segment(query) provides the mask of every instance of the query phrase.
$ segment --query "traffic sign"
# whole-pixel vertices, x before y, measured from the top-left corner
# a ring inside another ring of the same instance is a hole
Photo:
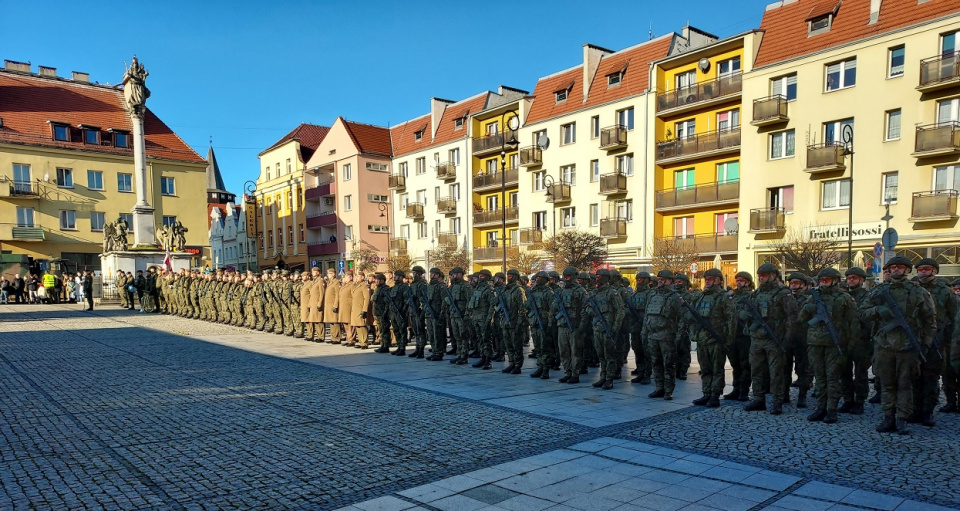
[[[312,260],[310,264],[311,268],[314,268],[319,267],[319,261],[315,260]]]
[[[879,258],[883,253],[883,245],[879,242],[875,244],[873,253],[876,258]]]
[[[337,266],[340,273],[343,273],[345,266],[345,261],[343,260],[338,260]]]
[[[897,244],[898,240],[898,234],[895,228],[887,228],[882,235],[882,240],[883,248],[888,251],[894,250]]]
[[[690,265],[690,272],[693,273],[697,273],[699,269],[698,263],[696,262],[692,262]]]
[[[872,271],[874,275],[880,275],[882,271],[881,265],[881,261],[880,257],[875,257],[873,260]]]

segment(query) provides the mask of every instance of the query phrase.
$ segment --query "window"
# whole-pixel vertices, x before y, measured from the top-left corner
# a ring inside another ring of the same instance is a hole
[[[905,48],[903,45],[889,49],[888,78],[891,78],[903,76],[904,72],[905,56]]]
[[[681,189],[693,188],[695,185],[695,169],[687,169],[679,170],[674,172],[675,180],[675,189]]]
[[[171,196],[176,194],[175,187],[175,182],[173,177],[161,177],[161,195],[169,195]]]
[[[73,210],[62,210],[59,212],[60,222],[60,230],[76,230],[76,212]]]
[[[856,83],[856,58],[855,58],[827,65],[826,70],[826,91],[833,91],[854,86]]]
[[[464,118],[460,118],[454,119],[454,128],[455,130],[459,130],[463,128],[464,122]]]
[[[386,225],[368,225],[368,232],[379,233],[388,233],[390,228]]]
[[[87,144],[100,145],[100,134],[99,130],[93,129],[84,129],[83,132],[84,139],[84,143]]]
[[[821,210],[848,208],[850,203],[850,182],[848,178],[841,180],[837,180],[824,182],[822,188],[822,193]]]
[[[518,168],[519,157],[519,153],[514,153],[508,156],[508,169],[514,169]]]
[[[53,130],[54,140],[59,141],[70,141],[70,130],[67,125],[57,124],[53,124]]]
[[[901,135],[901,109],[886,111],[886,133],[885,140],[889,141],[892,140],[898,140]]]
[[[441,232],[441,220],[436,220],[435,223],[434,230],[435,234],[437,234]]]
[[[599,180],[600,173],[599,160],[590,160],[590,182],[598,182]]]
[[[292,210],[294,209],[293,198],[293,192],[288,190],[287,195],[287,199],[288,207],[291,211]],[[299,186],[298,189],[298,198],[300,194]],[[299,205],[299,200],[298,203]]]
[[[794,197],[794,189],[792,185],[788,186],[778,187],[768,189],[768,206],[772,209],[783,209],[785,213],[793,213]]]
[[[494,211],[498,210],[499,204],[499,195],[491,195],[493,196],[488,196],[486,201],[487,203],[487,211]]]
[[[120,213],[119,216],[126,224],[128,227],[132,228],[133,224],[133,217],[132,213]]]
[[[717,173],[716,177],[717,183],[723,184],[724,183],[728,183],[737,182],[739,179],[739,161],[732,161],[728,162],[720,163],[716,166]]]
[[[564,102],[567,98],[568,92],[569,91],[565,89],[565,90],[556,91],[555,94],[555,102],[558,103]]]
[[[623,175],[628,176],[633,176],[634,172],[634,168],[633,161],[634,159],[632,154],[618,155],[615,160],[616,164],[616,168],[617,172]]]
[[[634,127],[634,107],[629,108],[620,110],[616,112],[616,116],[617,124],[624,127],[628,130],[632,130]]]
[[[435,188],[435,203],[437,203],[439,202],[441,198],[440,193],[440,187],[438,186],[436,187]]]
[[[844,127],[849,126],[853,130],[854,120],[852,119],[845,119],[843,120],[830,122],[824,124],[824,140],[826,144],[834,144],[838,145],[843,143],[842,135]]]
[[[416,193],[416,201],[420,204],[424,205],[425,206],[427,205],[426,196],[426,189],[421,189],[423,190],[417,190]]]
[[[937,102],[937,124],[946,124],[955,122],[960,120],[960,98],[953,98],[951,99],[942,100]]]
[[[949,32],[941,35],[941,56],[948,56],[952,54],[956,51],[956,45],[958,32]]]
[[[499,231],[491,231],[486,233],[486,247],[495,247],[499,246],[498,239]]]
[[[797,97],[797,74],[792,74],[772,79],[771,82],[771,95],[780,95],[785,97],[789,101],[794,101]]]
[[[590,205],[590,226],[595,227],[599,225],[599,204],[595,203]]]
[[[399,237],[402,239],[410,239],[410,228],[409,224],[405,224],[401,226],[400,231],[401,236]]]
[[[730,235],[735,233],[736,231],[727,229],[727,221],[732,220],[738,220],[738,212],[731,212],[729,213],[721,213],[715,214],[715,233],[718,235]]]
[[[424,131],[423,129],[422,129],[414,133],[414,138],[417,142],[421,141],[423,137]]]
[[[278,227],[277,230],[277,244],[278,248],[283,246],[284,244],[283,231],[282,227]]]
[[[286,170],[287,174],[293,173],[292,172],[292,161],[289,157],[287,160],[286,158]]]
[[[403,176],[404,177],[408,177],[408,163],[406,162],[401,162],[399,165],[399,175]]]
[[[404,193],[406,194],[400,194],[398,197],[398,201],[400,205],[401,208],[406,208],[409,202],[409,198],[408,194]]]
[[[718,77],[723,77],[733,75],[739,73],[741,68],[741,60],[739,56],[730,59],[718,62],[717,67]]]
[[[271,170],[270,166],[266,166],[265,169],[266,180],[271,180]]]
[[[105,212],[91,212],[90,220],[91,224],[91,231],[101,231],[104,229],[105,221]]]
[[[519,195],[517,191],[513,191],[511,192],[510,192],[508,197],[509,197],[510,201],[509,203],[510,207],[514,207],[518,206],[518,199]]]
[[[14,191],[21,193],[29,193],[32,189],[32,181],[30,165],[22,164],[13,164],[13,171]]]
[[[696,70],[692,70],[681,73],[677,74],[675,77],[675,88],[679,90],[680,89],[685,89],[696,85]]]
[[[696,127],[695,118],[675,123],[676,135],[677,139],[691,138],[695,135],[696,131]]]
[[[427,224],[424,222],[420,222],[415,225],[417,225],[418,239],[424,239],[428,237],[427,228]]]
[[[954,165],[944,166],[934,168],[934,191],[955,190],[960,190],[960,166]]]
[[[287,239],[287,244],[289,245],[293,245],[294,241],[294,228],[291,224],[291,226],[288,226]]]
[[[776,159],[788,157],[793,157],[795,153],[795,130],[792,129],[780,132],[769,134],[770,159]]]
[[[561,220],[561,224],[563,228],[572,228],[576,227],[575,207],[566,207],[560,209]]]
[[[453,201],[458,202],[460,199],[461,194],[460,189],[460,183],[456,183],[449,186],[449,196]]]
[[[831,24],[832,14],[828,14],[811,19],[808,23],[808,37],[829,31]]]
[[[372,194],[367,194],[367,199],[369,202],[380,203],[390,203],[389,195]]]
[[[32,208],[16,207],[17,217],[17,227],[34,227],[34,209]]]
[[[882,174],[882,204],[894,204],[897,202],[898,194],[898,172],[895,171]]]
[[[162,219],[162,225],[166,226],[167,227],[172,227],[176,224],[177,220],[177,216],[163,216]]]
[[[351,211],[352,209],[352,195],[345,195],[344,198],[344,210],[347,211]]]
[[[116,147],[125,148],[129,147],[129,134],[125,132],[114,132],[113,136],[114,138],[114,144]]]
[[[350,164],[343,164],[342,167],[342,173],[343,179],[344,181],[348,181],[352,179],[352,165]]]
[[[541,130],[533,133],[532,138],[533,136],[532,144],[536,146],[539,145],[539,142],[542,137],[546,136],[546,130]]]
[[[538,171],[533,173],[532,177],[533,181],[533,191],[537,192],[546,191],[546,186],[544,180],[546,173],[545,171]]]
[[[627,200],[620,200],[616,202],[616,206],[617,218],[628,222],[632,222],[633,218],[633,202],[631,198]]]
[[[674,218],[674,236],[678,238],[694,237],[694,216],[688,216],[686,217],[680,217]]]
[[[494,121],[485,125],[485,135],[490,136],[495,135],[499,133],[499,121]]]
[[[575,123],[569,123],[561,126],[561,145],[565,145],[575,143],[576,140]]]
[[[416,159],[416,170],[415,168],[416,175],[420,175],[425,174],[426,170],[426,157],[421,157]]]
[[[88,170],[88,189],[93,190],[103,190],[103,175],[102,171],[98,171]]]
[[[590,133],[590,139],[597,139],[600,135],[600,129],[599,116],[591,116]]]
[[[117,173],[118,185],[118,191],[123,192],[132,192],[132,174],[126,173]]]
[[[58,187],[65,188],[73,188],[73,182],[72,169],[64,168],[56,168],[57,175],[56,182]]]
[[[461,223],[460,218],[452,218],[454,219],[450,219],[450,224],[451,232],[454,234],[460,234],[461,230]]]
[[[565,184],[572,185],[576,184],[576,165],[567,165],[561,167],[560,171],[561,177],[561,182]]]
[[[299,233],[299,240],[300,244],[305,242],[305,232],[304,225],[305,224],[301,223],[298,225]]]
[[[720,131],[724,131],[740,127],[740,113],[739,109],[736,109],[728,111],[717,113],[717,129]]]
[[[276,176],[279,177],[281,176],[280,169],[280,162],[277,162],[276,165]]]
[[[540,211],[532,213],[532,222],[533,228],[541,231],[546,230],[546,211]]]
[[[618,71],[618,72],[607,75],[608,87],[617,86],[621,83],[622,79],[623,73]]]

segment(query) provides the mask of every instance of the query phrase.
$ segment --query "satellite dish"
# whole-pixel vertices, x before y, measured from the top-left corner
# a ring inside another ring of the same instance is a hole
[[[545,132],[538,137],[537,142],[538,147],[542,150],[546,150],[549,146],[550,141]]]
[[[698,68],[699,66],[700,71],[706,73],[710,68],[711,64],[709,59],[705,58],[701,58],[698,63]]]
[[[739,229],[738,218],[727,218],[724,222],[724,230],[728,233],[737,233]]]

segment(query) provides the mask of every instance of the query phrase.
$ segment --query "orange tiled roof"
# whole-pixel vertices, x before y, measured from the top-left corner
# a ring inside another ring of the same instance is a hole
[[[122,88],[82,83],[64,79],[34,76],[0,70],[0,118],[4,122],[0,131],[0,142],[70,149],[110,154],[133,155],[132,144],[130,148],[57,141],[53,139],[50,122],[64,123],[75,127],[79,125],[95,126],[104,131],[111,129],[132,132],[133,126],[126,111]],[[206,161],[147,108],[144,124],[147,156],[152,158],[201,163]]]
[[[780,62],[886,32],[912,25],[960,11],[960,2],[953,0],[931,0],[920,4],[915,0],[886,0],[882,2],[877,22],[869,25],[871,0],[844,0],[840,6],[829,31],[808,38],[808,19],[819,14],[811,14],[821,11],[820,15],[830,12],[836,5],[835,1],[815,0],[797,0],[796,2],[765,11],[760,27],[765,33],[760,46],[755,66],[759,67]]]
[[[260,153],[260,155],[277,147],[290,140],[297,140],[300,145],[300,158],[303,163],[307,162],[330,130],[329,127],[305,123],[302,123],[272,145],[267,149]]]
[[[593,79],[588,96],[584,102],[582,85],[583,75],[582,65],[542,78],[538,81],[533,94],[534,100],[526,120],[527,123],[537,122],[573,112],[584,108],[598,105],[643,93],[648,88],[649,76],[649,63],[667,56],[672,39],[672,33],[635,46],[610,54],[603,55]],[[607,87],[607,76],[621,70],[625,70],[620,86]],[[556,103],[554,93],[569,88],[567,100],[561,103]]]
[[[341,118],[347,131],[358,150],[362,153],[390,158],[392,154],[392,146],[390,134],[390,130],[384,127],[347,121]]]
[[[442,117],[434,142],[436,144],[443,144],[461,138],[466,138],[469,124],[465,118],[464,126],[461,130],[456,130],[454,121],[458,118],[464,118],[483,110],[490,94],[489,92],[485,92],[451,105],[446,108]]]
[[[399,156],[420,150],[429,146],[433,143],[430,138],[432,134],[429,126],[430,122],[430,114],[428,114],[400,124],[390,128],[394,156]],[[415,133],[421,130],[424,130],[423,138],[419,141],[416,140]]]
[[[394,156],[398,157],[438,145],[444,144],[457,139],[466,137],[468,132],[468,123],[464,121],[464,128],[456,131],[454,121],[458,118],[464,118],[483,109],[490,93],[485,92],[475,96],[450,104],[446,107],[439,123],[436,135],[431,139],[430,113],[425,115],[397,125],[391,128]],[[419,142],[415,140],[415,133],[425,127],[424,138]]]

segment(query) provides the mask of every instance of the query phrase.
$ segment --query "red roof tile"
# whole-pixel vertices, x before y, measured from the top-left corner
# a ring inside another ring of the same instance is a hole
[[[439,123],[436,135],[431,140],[430,136],[432,131],[430,124],[432,115],[428,114],[397,125],[390,129],[393,142],[394,157],[398,157],[438,145],[444,144],[457,139],[466,137],[468,132],[466,119],[462,130],[455,129],[455,119],[464,118],[483,109],[490,93],[485,92],[475,96],[450,104],[446,107]],[[415,141],[415,133],[425,127],[423,140]]]
[[[383,156],[389,158],[392,154],[392,146],[390,134],[390,130],[384,127],[347,121],[341,118],[347,131],[360,153],[372,155]]]
[[[80,83],[60,78],[47,78],[4,71],[0,71],[0,117],[4,123],[0,131],[0,142],[70,149],[111,154],[133,155],[132,148],[91,145],[80,142],[62,142],[53,140],[50,122],[64,123],[75,127],[79,125],[95,126],[104,131],[110,129],[132,132],[133,127],[129,116],[126,112],[122,89],[108,86]],[[144,124],[147,156],[152,158],[201,163],[206,161],[180,138],[151,111],[147,109]]]
[[[444,144],[454,140],[467,137],[469,123],[467,118],[471,115],[481,111],[486,105],[490,92],[484,92],[448,106],[445,110],[434,140],[434,144]],[[464,124],[463,128],[459,130],[455,129],[455,120],[459,118],[464,118]]]
[[[330,130],[329,127],[305,123],[302,123],[272,145],[267,149],[260,153],[261,155],[266,152],[277,147],[290,140],[297,140],[300,145],[300,156],[303,163],[307,162]]]
[[[956,0],[931,0],[920,4],[915,0],[886,0],[882,2],[877,22],[869,25],[871,0],[844,0],[835,17],[829,31],[809,37],[807,19],[824,6],[834,3],[821,0],[799,0],[793,3],[768,10],[764,13],[760,29],[765,31],[754,67],[759,67],[780,62],[926,21],[960,11],[960,3]]]
[[[430,114],[428,114],[400,124],[390,128],[390,132],[394,156],[399,156],[420,150],[431,145]],[[415,133],[422,129],[424,131],[422,140],[416,141]]]

